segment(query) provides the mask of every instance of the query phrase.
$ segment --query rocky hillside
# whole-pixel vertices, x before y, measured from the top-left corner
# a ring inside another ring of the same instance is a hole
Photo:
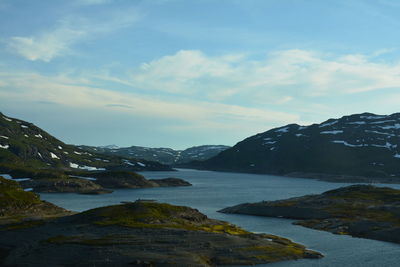
[[[247,203],[223,209],[221,212],[276,217],[280,217],[303,220],[295,223],[303,226],[331,232],[337,234],[348,234],[354,236],[385,241],[391,242],[400,243],[400,190],[382,187],[376,187],[368,185],[354,185],[333,190],[317,195],[311,195],[275,201],[266,201],[255,203]]]
[[[87,146],[80,146],[80,148],[88,151],[89,152],[99,153],[103,153],[107,155],[115,155],[124,157],[129,158],[138,158],[145,159],[151,161],[156,161],[168,165],[173,165],[185,163],[196,160],[206,160],[229,148],[228,146],[220,145],[207,145],[191,147],[184,150],[176,150],[169,148],[151,148],[145,147],[135,146],[120,148],[114,145],[110,145],[108,146],[99,147]]]
[[[86,211],[82,213],[35,225],[21,229],[12,224],[0,229],[0,266],[161,266],[165,267],[180,266],[205,267],[209,266],[236,265],[250,265],[307,258],[317,259],[323,257],[320,253],[308,250],[303,246],[281,237],[265,234],[254,234],[236,226],[223,221],[215,220],[209,218],[197,210],[188,207],[143,201],[138,201],[127,204],[103,207]]]
[[[0,165],[13,165],[36,168],[52,168],[78,170],[125,170],[133,170],[137,171],[148,170],[170,170],[170,167],[161,164],[156,162],[138,159],[134,157],[127,158],[111,155],[106,155],[102,153],[89,152],[73,145],[67,145],[31,123],[17,119],[8,117],[0,113]]]
[[[318,177],[323,178],[325,174],[351,176],[384,178],[391,181],[399,181],[400,173],[400,113],[389,115],[377,115],[369,113],[365,113],[342,117],[338,119],[330,119],[320,124],[315,124],[308,126],[303,126],[292,124],[270,130],[250,137],[238,143],[233,147],[206,161],[189,164],[187,166],[213,170],[300,176],[307,177]]]
[[[15,181],[0,176],[0,225],[6,222],[15,222],[20,223],[26,217],[45,217],[60,216],[69,214],[71,213],[48,202],[40,200],[39,196],[34,193],[24,191],[20,185]]]

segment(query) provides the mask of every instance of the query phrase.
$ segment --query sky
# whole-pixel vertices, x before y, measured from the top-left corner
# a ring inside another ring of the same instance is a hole
[[[391,114],[400,111],[400,0],[138,0],[0,0],[0,111],[8,116],[32,122],[64,142],[72,144],[165,147],[181,149],[197,145],[212,144],[233,145],[249,136],[291,123],[307,125],[355,113],[370,112],[378,114]]]

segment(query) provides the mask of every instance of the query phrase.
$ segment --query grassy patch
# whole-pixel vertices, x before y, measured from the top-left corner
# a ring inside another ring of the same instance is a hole
[[[31,228],[43,225],[44,223],[44,222],[39,220],[37,221],[26,221],[21,223],[10,225],[8,225],[2,228],[0,228],[0,230],[8,231],[11,230],[15,230]]]
[[[302,258],[304,254],[305,250],[303,246],[295,244],[296,243],[292,243],[285,246],[272,244],[267,246],[255,246],[242,249],[247,252],[251,252],[255,258],[265,261],[269,262],[273,262],[287,258],[287,259],[298,258]]]
[[[345,188],[341,188],[323,193],[333,199],[345,199],[363,201],[367,201],[376,202],[376,204],[395,202],[400,201],[400,190],[390,188],[386,187],[362,186],[352,186]]]
[[[119,205],[96,209],[85,213],[87,216],[93,216],[93,222],[98,225],[119,225],[128,227],[143,228],[171,228],[198,231],[203,231],[215,233],[225,233],[233,235],[245,235],[250,233],[234,225],[224,222],[208,219],[207,217],[196,210],[187,207],[170,205],[170,204],[161,203],[135,202],[135,203],[123,205]]]
[[[21,188],[17,182],[10,180],[5,179],[2,177],[0,177],[0,208],[17,209],[23,209],[27,207],[35,204],[39,204],[41,202],[39,196],[34,193],[25,191]]]

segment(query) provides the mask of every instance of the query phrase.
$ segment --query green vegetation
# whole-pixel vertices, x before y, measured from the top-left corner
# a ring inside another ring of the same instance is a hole
[[[44,221],[42,220],[31,220],[29,221],[23,221],[19,223],[12,224],[3,226],[4,227],[0,227],[0,231],[4,231],[15,230],[31,228],[40,226],[44,224]]]
[[[352,200],[377,202],[379,204],[390,202],[400,201],[400,190],[395,189],[386,187],[364,186],[360,187],[359,186],[355,187],[348,187],[347,190],[339,189],[328,191],[323,194],[326,195],[333,199],[343,199],[351,201]]]
[[[264,260],[268,262],[273,262],[277,260],[277,259],[281,259],[286,257],[291,258],[293,258],[293,256],[298,256],[296,257],[301,258],[303,256],[305,248],[303,246],[293,243],[290,244],[285,246],[279,245],[272,243],[271,245],[265,246],[259,246],[244,248],[243,250],[251,251],[254,255],[252,256],[258,259]]]
[[[24,191],[17,182],[0,177],[0,222],[8,224],[13,223],[13,225],[6,226],[7,229],[19,229],[36,226],[35,225],[40,222],[33,222],[41,219],[60,216],[71,213],[46,201],[41,201],[38,195],[34,193]],[[35,218],[34,220],[30,220],[30,218]]]
[[[21,188],[17,182],[10,180],[8,180],[0,176],[0,216],[3,216],[11,212],[15,213],[16,211],[25,209],[33,205],[41,203],[39,196],[31,192],[26,192]]]
[[[4,173],[10,174],[12,177],[17,178],[33,178],[31,179],[40,178],[69,178],[68,173],[67,171],[62,169],[46,168],[45,169],[41,168],[35,168],[18,164],[14,164],[0,163],[0,171]]]
[[[229,223],[208,219],[207,217],[196,210],[182,206],[176,206],[168,204],[137,201],[130,204],[118,205],[95,209],[84,213],[82,215],[89,216],[95,224],[104,226],[109,225],[119,225],[128,227],[143,228],[171,228],[218,233],[226,233],[234,235],[245,235],[250,233]]]

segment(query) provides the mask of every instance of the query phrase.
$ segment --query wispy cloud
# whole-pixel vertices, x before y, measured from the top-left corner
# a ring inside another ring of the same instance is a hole
[[[98,37],[100,35],[116,31],[122,28],[131,26],[141,17],[136,10],[130,9],[122,11],[112,12],[104,17],[93,19],[83,17],[71,16],[58,21],[54,27],[31,36],[15,36],[10,38],[7,42],[8,49],[31,61],[39,60],[49,62],[53,59],[60,56],[66,55],[71,53],[71,47],[79,42]]]
[[[324,120],[329,117],[364,111],[368,103],[374,103],[369,111],[376,112],[373,106],[384,105],[385,110],[394,112],[398,107],[397,102],[392,99],[374,97],[375,91],[396,88],[388,92],[395,96],[400,86],[400,64],[375,61],[377,54],[363,55],[359,54],[334,56],[312,51],[296,50],[286,50],[270,53],[263,58],[255,60],[245,55],[233,55],[209,56],[200,51],[182,51],[142,64],[129,74],[117,76],[114,72],[105,70],[94,73],[77,71],[57,76],[48,76],[33,72],[24,73],[0,71],[0,99],[26,106],[43,101],[57,104],[57,106],[73,110],[90,110],[100,114],[123,114],[148,121],[168,121],[167,128],[191,131],[207,129],[216,133],[223,130],[242,133],[242,137],[277,126],[296,122],[302,124]],[[363,105],[349,101],[353,96],[363,100]]]
[[[41,60],[47,62],[51,61],[55,57],[68,53],[69,47],[78,41],[85,37],[86,37],[87,33],[83,31],[66,28],[59,28],[52,31],[43,33],[37,36],[25,37],[12,37],[8,43],[8,47],[20,55],[29,60],[35,61],[36,60]]]
[[[0,88],[0,98],[17,103],[30,103],[40,101],[56,103],[61,106],[77,109],[81,108],[95,110],[102,112],[122,112],[135,117],[165,119],[177,122],[189,128],[244,130],[254,132],[249,129],[258,128],[292,122],[298,120],[298,116],[289,113],[257,108],[245,107],[241,106],[184,99],[166,99],[151,97],[133,93],[124,93],[97,88],[85,85],[85,81],[64,76],[45,76],[35,73],[22,73],[18,74],[0,73],[5,84],[2,86],[13,90],[4,90]]]
[[[182,50],[173,55],[166,56],[144,64],[124,78],[119,77],[103,76],[104,79],[119,81],[136,88],[185,95],[201,94],[208,95],[209,99],[220,100],[234,96],[243,96],[257,100],[267,98],[276,104],[285,104],[297,97],[314,97],[351,94],[396,87],[400,87],[400,64],[374,61],[380,53],[374,53],[370,55],[355,54],[336,56],[305,50],[289,50],[272,52],[263,58],[257,60],[251,59],[243,55],[233,55],[213,57],[206,55],[200,51]]]

